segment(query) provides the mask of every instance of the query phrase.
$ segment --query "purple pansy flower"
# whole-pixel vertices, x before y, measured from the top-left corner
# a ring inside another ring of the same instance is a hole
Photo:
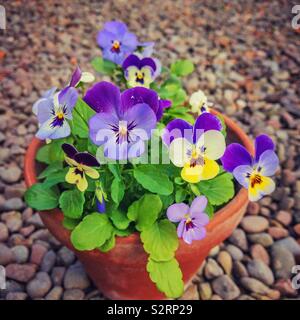
[[[111,21],[104,24],[104,29],[99,32],[97,39],[98,45],[102,48],[103,52],[103,58],[109,60],[120,65],[124,60],[125,57],[135,51],[137,47],[138,43],[136,36],[132,33],[128,32],[127,26],[123,23],[118,21]]]
[[[204,196],[197,196],[193,201],[190,207],[184,203],[177,203],[170,206],[167,210],[167,216],[169,220],[176,223],[179,222],[177,229],[177,233],[179,238],[183,238],[186,243],[191,244],[193,240],[199,240],[203,239],[206,235],[206,231],[205,227],[209,222],[209,217],[204,211],[207,205],[207,198]]]
[[[208,180],[214,178],[219,172],[219,165],[215,160],[219,159],[224,153],[226,145],[224,135],[221,133],[222,125],[219,119],[215,116],[209,113],[202,113],[197,119],[194,126],[181,119],[176,119],[170,122],[166,127],[162,137],[164,144],[169,147],[169,155],[170,159],[175,166],[182,167],[181,175],[184,180],[190,183],[197,183],[202,180]]]
[[[137,46],[141,48],[141,52],[139,52],[139,55],[144,58],[145,57],[151,57],[153,53],[154,49],[155,42],[145,42],[141,43],[141,41]]]
[[[56,87],[52,87],[52,88],[48,90],[43,93],[41,98],[36,101],[33,105],[32,111],[36,116],[38,112],[38,110],[40,103],[45,103],[45,100],[49,100],[50,101],[52,100],[55,93],[57,89]]]
[[[72,110],[77,102],[78,94],[75,88],[69,88],[64,94],[58,93],[54,94],[52,98],[45,99],[40,102],[37,107],[37,116],[40,126],[38,131],[36,135],[39,139],[43,140],[47,139],[57,139],[66,137],[70,135],[70,127],[67,120],[72,120]]]
[[[90,138],[97,145],[104,145],[104,155],[109,158],[121,160],[140,156],[145,150],[145,141],[150,139],[152,131],[156,126],[158,116],[161,116],[162,105],[159,101],[157,93],[149,89],[138,87],[126,90],[121,94],[119,88],[112,84],[107,82],[99,82],[86,92],[84,101],[98,113],[89,120]]]
[[[160,73],[161,69],[161,65],[159,60],[148,57],[140,59],[137,55],[131,53],[124,61],[122,65],[124,72],[125,77],[129,86],[132,87],[140,86],[144,87],[149,88],[150,85]]]
[[[83,193],[88,187],[88,183],[86,177],[87,176],[93,179],[98,179],[100,175],[99,175],[98,171],[91,167],[99,167],[100,165],[96,158],[92,155],[87,152],[78,152],[74,146],[65,143],[61,146],[66,156],[65,159],[70,166],[69,170],[65,178],[66,182],[72,184],[76,184],[77,188]]]
[[[274,151],[275,147],[274,142],[265,134],[258,136],[255,140],[255,158],[252,157],[245,147],[237,143],[230,144],[226,149],[221,161],[225,170],[233,173],[234,176],[239,183],[248,190],[248,196],[251,201],[256,201],[260,199],[265,195],[272,193],[275,188],[275,182],[269,177],[275,174],[278,167],[279,161],[277,156]]]
[[[97,209],[99,213],[105,213],[106,209],[106,207],[104,197],[102,197],[102,202],[101,202],[97,199],[96,198],[96,203]]]

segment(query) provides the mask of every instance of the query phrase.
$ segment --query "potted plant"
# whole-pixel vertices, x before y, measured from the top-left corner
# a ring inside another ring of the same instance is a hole
[[[195,92],[186,104],[187,96],[180,79],[194,70],[193,64],[186,60],[178,60],[168,68],[162,68],[160,62],[152,56],[153,43],[140,43],[122,22],[107,22],[98,36],[98,42],[103,51],[104,59],[96,58],[91,63],[97,71],[110,76],[114,82],[99,82],[86,89],[85,84],[94,81],[94,76],[76,68],[68,85],[60,90],[50,89],[33,105],[33,111],[37,116],[39,128],[27,151],[25,159],[25,179],[29,188],[24,196],[27,204],[40,212],[43,222],[59,241],[75,252],[98,287],[107,297],[114,299],[144,299],[179,298],[183,293],[185,284],[193,277],[212,248],[227,238],[238,224],[245,212],[249,199],[254,202],[275,189],[274,183],[270,176],[275,173],[278,163],[272,140],[265,135],[257,136],[254,149],[249,138],[232,120],[213,109],[202,91]]]

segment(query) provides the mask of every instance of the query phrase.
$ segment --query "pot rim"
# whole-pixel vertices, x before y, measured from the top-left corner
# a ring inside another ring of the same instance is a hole
[[[248,201],[248,194],[247,189],[241,188],[235,196],[223,207],[216,212],[215,213],[213,218],[206,227],[207,231],[211,231],[214,227],[222,223],[229,218],[244,204]],[[43,141],[38,139],[39,138],[34,137],[30,143],[26,152],[24,160],[24,175],[26,186],[30,187],[37,182],[36,167],[36,162],[35,160],[37,151],[44,143]],[[253,143],[243,130],[232,120],[227,116],[222,114],[218,111],[210,108],[210,112],[215,115],[221,115],[224,119],[226,126],[230,129],[252,155],[254,154],[254,150]],[[126,244],[135,243],[139,240],[139,232],[135,232],[130,235],[125,237],[121,237],[117,236],[118,239],[118,243]],[[59,214],[62,219],[63,213],[59,208],[46,211],[48,213],[53,213],[54,220]],[[179,239],[181,243],[184,240]]]

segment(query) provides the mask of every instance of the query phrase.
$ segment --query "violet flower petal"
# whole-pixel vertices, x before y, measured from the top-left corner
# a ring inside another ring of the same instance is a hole
[[[175,203],[168,207],[167,211],[166,215],[167,214],[168,219],[172,222],[178,222],[186,218],[184,218],[187,213],[188,215],[189,210],[189,206],[187,204],[183,203]]]
[[[189,213],[192,218],[194,218],[198,216],[200,217],[203,213],[204,212],[208,202],[207,198],[204,196],[197,196],[193,201],[191,204],[190,208]],[[206,213],[205,216],[207,217]]]
[[[270,176],[274,175],[279,165],[279,161],[278,157],[275,153],[275,152],[269,149],[269,150],[264,151],[260,156],[259,159],[257,166],[257,170],[264,176]]]
[[[237,167],[241,165],[247,165],[251,166],[252,164],[252,158],[250,154],[245,147],[240,144],[236,143],[231,143],[233,144],[228,145],[221,159],[221,160],[224,170],[231,172]]]
[[[78,152],[76,148],[72,145],[67,143],[63,143],[65,144],[62,144],[62,148],[64,152],[67,156],[68,157],[72,159],[74,159],[74,157]]]
[[[215,116],[209,113],[202,113],[196,120],[194,126],[193,138],[193,142],[196,143],[197,141],[204,132],[210,130],[216,130],[221,131],[222,129],[222,125],[220,120]]]
[[[162,135],[162,139],[163,143],[167,146],[169,146],[174,139],[179,138],[184,138],[190,142],[191,144],[193,141],[192,137],[193,135],[193,127],[187,122],[181,119],[175,119],[171,121],[170,121],[166,127]]]
[[[275,147],[275,146],[271,138],[268,136],[264,134],[257,136],[255,140],[255,160],[257,163],[262,153],[267,150],[271,150],[274,151]]]
[[[96,158],[92,155],[86,152],[80,152],[76,154],[75,153],[74,159],[76,162],[90,167],[96,167],[100,166],[100,165]]]
[[[103,81],[95,84],[87,91],[83,99],[88,105],[98,113],[110,113],[116,116],[118,115],[118,111],[120,106],[120,91],[118,87],[113,84],[108,82]]]
[[[239,183],[241,185],[245,188],[248,189],[249,183],[249,178],[253,171],[253,169],[251,166],[247,165],[242,165],[235,167],[235,169],[233,171],[233,175],[235,178]]]
[[[79,67],[80,66],[77,66],[73,73],[71,77],[70,84],[71,87],[76,87],[76,86],[80,81],[82,73]]]

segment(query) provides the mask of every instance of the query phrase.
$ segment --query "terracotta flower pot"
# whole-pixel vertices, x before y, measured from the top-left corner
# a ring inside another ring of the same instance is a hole
[[[145,253],[138,233],[134,233],[127,237],[117,237],[115,248],[107,253],[102,253],[98,250],[86,251],[81,252],[74,249],[70,241],[70,232],[62,226],[63,213],[58,209],[42,212],[41,211],[40,215],[45,225],[54,236],[64,245],[75,252],[79,260],[81,261],[89,275],[101,292],[107,297],[113,299],[164,299],[164,295],[157,290],[155,284],[152,283],[146,270],[147,254]],[[185,284],[187,284],[194,276],[211,249],[229,237],[244,215],[248,202],[247,190],[241,188],[234,198],[225,206],[220,210],[216,212],[214,217],[207,226],[207,235],[205,239],[198,241],[194,241],[190,246],[181,240],[176,255],[182,270]],[[25,162],[24,171],[26,184],[29,187],[37,182],[36,166],[35,157],[38,150],[43,144],[43,142],[34,138],[29,146],[25,158]],[[251,141],[243,131],[231,120],[228,117],[224,116],[227,127],[227,136],[229,140],[239,142],[245,146],[249,152],[253,154],[253,146]],[[214,110],[213,113],[218,114]]]

